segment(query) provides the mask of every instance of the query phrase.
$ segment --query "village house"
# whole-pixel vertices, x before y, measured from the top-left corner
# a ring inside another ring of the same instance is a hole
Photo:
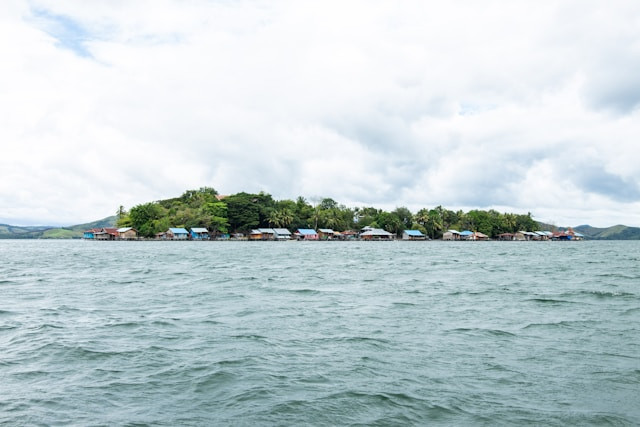
[[[393,240],[395,236],[391,233],[385,230],[377,228],[365,227],[362,233],[360,233],[360,238],[363,240]]]
[[[458,230],[447,230],[443,235],[443,240],[460,240],[460,232],[456,231]]]
[[[116,228],[110,227],[104,227],[106,228],[102,228],[99,232],[94,233],[95,239],[98,240],[116,240],[118,236],[118,233]]]
[[[497,236],[497,240],[504,241],[513,241],[515,235],[512,233],[502,233]]]
[[[514,236],[514,240],[521,241],[539,240],[539,236],[535,233],[526,231],[517,231]]]
[[[288,229],[284,228],[274,228],[273,230],[275,234],[276,240],[290,240],[292,235],[291,236],[291,232]]]
[[[479,232],[477,231],[473,233],[472,240],[480,241],[484,241],[489,240],[489,236],[481,232]]]
[[[90,239],[95,239],[95,234],[101,232],[102,229],[100,228],[93,228],[83,232],[83,239],[87,239],[92,240]]]
[[[125,228],[121,228],[117,229],[118,237],[118,239],[123,240],[136,240],[138,236],[137,230],[131,227],[123,227]]]
[[[297,240],[318,240],[318,235],[316,231],[312,229],[298,229],[295,234],[294,234]]]
[[[271,228],[260,228],[257,230],[261,233],[262,237],[262,240],[276,240],[277,235],[276,234],[275,230]]]
[[[189,235],[188,231],[184,228],[170,228],[166,231],[165,236],[166,234],[166,239],[171,240],[187,240]]]
[[[210,238],[209,232],[208,232],[207,228],[198,227],[194,227],[190,229],[190,238],[193,240],[209,240]]]
[[[331,229],[321,228],[319,229],[318,230],[318,238],[321,240],[328,240],[333,239],[334,235],[334,231]]]
[[[421,231],[417,230],[404,230],[402,238],[404,240],[426,240],[426,237]]]
[[[343,240],[352,240],[357,238],[358,234],[358,232],[353,230],[347,230],[340,233],[340,238]]]
[[[473,232],[472,232],[468,230],[465,230],[459,233],[460,240],[473,240]]]
[[[535,233],[539,236],[539,240],[545,240],[545,241],[550,239],[552,235],[552,232],[548,231],[536,231]]]

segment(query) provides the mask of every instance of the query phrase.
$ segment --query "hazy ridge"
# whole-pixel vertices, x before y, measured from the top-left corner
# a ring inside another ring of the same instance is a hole
[[[102,219],[87,223],[74,225],[67,227],[41,226],[15,226],[4,224],[0,224],[0,239],[63,239],[82,238],[84,231],[91,228],[111,227],[115,226],[116,216],[111,216]]]

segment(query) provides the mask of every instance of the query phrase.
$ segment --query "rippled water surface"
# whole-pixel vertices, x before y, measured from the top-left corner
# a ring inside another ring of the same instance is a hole
[[[0,424],[311,425],[473,424],[478,425],[545,424],[640,425],[640,242],[148,242],[0,241]]]

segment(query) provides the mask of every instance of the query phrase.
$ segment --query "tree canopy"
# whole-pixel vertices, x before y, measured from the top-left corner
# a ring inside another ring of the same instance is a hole
[[[180,197],[136,205],[128,211],[121,205],[117,210],[117,226],[133,226],[142,236],[151,237],[172,227],[204,227],[215,233],[241,232],[246,233],[255,228],[266,227],[289,228],[329,228],[339,231],[360,229],[366,226],[381,228],[399,236],[405,229],[417,229],[434,239],[440,238],[447,229],[479,231],[493,238],[502,233],[521,231],[535,231],[539,226],[530,214],[502,213],[492,210],[451,211],[440,206],[420,209],[415,214],[402,205],[389,212],[373,207],[347,207],[330,198],[324,198],[312,205],[303,196],[293,200],[274,200],[271,195],[263,192],[256,194],[242,192],[221,198],[213,187],[203,187],[196,190],[185,191]]]

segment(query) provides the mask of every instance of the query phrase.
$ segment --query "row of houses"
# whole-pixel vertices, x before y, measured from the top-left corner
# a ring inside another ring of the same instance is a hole
[[[131,227],[117,228],[95,228],[87,230],[83,234],[83,238],[89,240],[136,240],[139,238],[137,229]],[[159,240],[209,240],[210,236],[209,231],[205,228],[192,228],[189,232],[184,228],[170,228],[165,232],[156,234],[155,238]]]
[[[554,232],[548,231],[537,231],[533,232],[523,231],[519,231],[515,233],[503,233],[498,235],[496,240],[505,241],[534,241],[557,240],[584,240],[584,235],[573,231],[571,228],[566,231],[558,231]],[[488,236],[480,232],[474,232],[467,230],[460,232],[456,230],[449,230],[443,234],[443,240],[489,240]]]
[[[356,239],[365,240],[391,240],[395,239],[395,235],[384,230],[370,227],[365,227],[360,232],[352,230],[343,231],[341,232],[330,229],[321,228],[317,230],[301,228],[292,233],[288,229],[280,228],[260,228],[252,230],[249,236],[249,240],[348,240],[352,240]],[[426,236],[418,230],[406,230],[403,234],[403,240],[426,240]]]
[[[341,232],[322,228],[317,230],[300,228],[293,232],[285,228],[260,228],[252,230],[248,236],[237,234],[232,237],[237,239],[252,240],[273,240],[277,241],[288,240],[352,240],[356,239],[365,240],[395,240],[395,235],[384,230],[370,227],[364,227],[361,232],[350,230]],[[110,228],[94,228],[84,232],[83,238],[90,240],[138,240],[138,231],[132,227],[116,228]],[[155,240],[210,240],[215,237],[205,228],[194,227],[189,230],[182,228],[169,228],[167,231],[155,234]],[[405,230],[403,234],[403,240],[427,240],[426,236],[418,230]],[[217,239],[230,239],[230,235],[220,235]]]
[[[300,228],[293,232],[285,228],[260,228],[252,230],[248,236],[237,234],[232,237],[236,239],[253,240],[257,241],[312,240],[396,240],[396,235],[379,228],[365,227],[360,231],[349,230],[341,232],[322,228],[317,230]],[[585,235],[569,230],[561,232],[539,231],[534,232],[520,231],[513,233],[503,233],[497,236],[497,240],[510,241],[570,240],[583,240]],[[83,237],[89,240],[138,240],[138,231],[132,227],[116,228],[95,228],[85,231]],[[210,240],[214,238],[207,228],[195,227],[189,230],[177,227],[155,235],[155,240]],[[443,236],[443,240],[467,240],[476,241],[489,240],[488,236],[480,232],[467,230],[460,232],[456,230],[447,230]],[[401,240],[430,240],[420,230],[404,230]],[[232,236],[226,235],[217,236],[218,239],[228,239]]]
[[[117,228],[106,227],[104,228],[94,228],[87,230],[83,233],[83,238],[89,240],[135,240],[138,238],[138,234],[136,230],[131,227]]]

